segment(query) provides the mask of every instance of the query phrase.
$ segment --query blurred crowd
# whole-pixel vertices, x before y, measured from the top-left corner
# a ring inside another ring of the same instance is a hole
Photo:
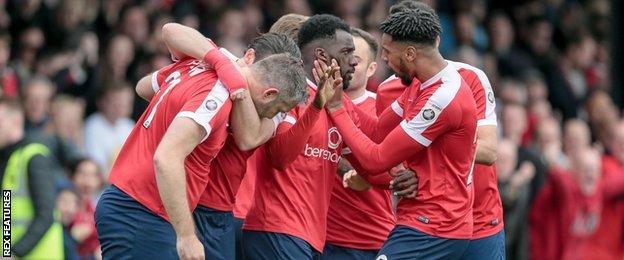
[[[619,252],[619,260],[624,257],[624,203],[617,200],[618,188],[608,186],[611,175],[624,175],[624,122],[610,95],[610,82],[610,2],[606,0],[491,1],[485,0],[436,0],[427,2],[438,11],[443,27],[440,50],[447,59],[464,62],[483,69],[488,76],[496,93],[500,135],[497,173],[505,211],[506,251],[509,259],[526,259],[557,254],[556,239],[540,236],[540,230],[568,223],[575,227],[569,235],[603,243],[595,246],[611,247],[600,252]],[[351,25],[380,36],[377,27],[394,1],[386,0],[278,0],[274,1],[254,0],[0,0],[0,96],[19,100],[24,110],[26,135],[47,145],[56,159],[58,178],[58,208],[65,231],[65,246],[72,255],[87,259],[97,256],[99,247],[95,231],[93,214],[98,195],[106,184],[107,173],[118,151],[147,104],[134,93],[134,86],[140,78],[172,61],[161,39],[161,28],[164,23],[174,21],[197,29],[236,55],[242,55],[249,39],[263,32],[284,13],[308,14],[331,13],[343,18]],[[367,85],[372,92],[391,73],[380,59],[380,67]],[[603,200],[596,211],[584,200],[597,194]]]

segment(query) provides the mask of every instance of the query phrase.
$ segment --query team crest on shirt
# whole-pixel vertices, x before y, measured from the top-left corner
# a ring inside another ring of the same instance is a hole
[[[338,131],[336,127],[333,127],[328,130],[328,146],[330,149],[334,149],[338,148],[338,147],[342,141],[342,137]]]
[[[205,105],[206,109],[210,111],[214,111],[217,107],[218,106],[217,102],[213,99],[208,99],[207,101],[206,99]]]
[[[488,100],[490,103],[494,103],[495,102],[495,98],[493,92],[490,91],[488,94]]]
[[[435,111],[433,109],[429,108],[428,108],[424,110],[423,111],[422,115],[425,120],[432,120],[435,116]]]

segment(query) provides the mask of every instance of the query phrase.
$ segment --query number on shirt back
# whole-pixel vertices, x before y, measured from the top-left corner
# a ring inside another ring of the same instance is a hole
[[[143,127],[147,128],[149,127],[154,117],[156,112],[159,105],[162,101],[165,95],[167,95],[175,86],[181,82],[181,74],[179,71],[175,71],[169,75],[165,80],[165,83],[169,84],[168,85],[168,86],[159,98],[157,102],[154,106],[150,112],[150,113],[146,119],[143,123]]]

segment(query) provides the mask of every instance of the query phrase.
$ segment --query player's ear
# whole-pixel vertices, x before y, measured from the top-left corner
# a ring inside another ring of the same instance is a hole
[[[329,56],[328,56],[326,51],[322,48],[318,47],[319,48],[315,48],[314,52],[315,58],[316,59],[320,60],[326,63],[326,64],[330,62],[327,61],[330,61]]]
[[[419,54],[419,52],[415,46],[409,45],[411,46],[407,46],[404,50],[404,57],[405,57],[407,61],[411,62],[415,60]]]
[[[438,36],[440,35],[436,36],[435,43],[435,47],[438,48],[439,48],[439,47],[441,40],[440,36]]]
[[[366,76],[367,78],[372,76],[375,72],[377,68],[377,63],[373,61],[373,62],[370,63],[367,69]]]
[[[248,65],[254,64],[256,56],[255,55],[255,51],[253,48],[249,48],[245,53],[243,57],[244,62]]]
[[[279,94],[279,90],[275,88],[271,87],[265,89],[262,94],[262,98],[268,103],[269,102],[271,102],[277,98]]]

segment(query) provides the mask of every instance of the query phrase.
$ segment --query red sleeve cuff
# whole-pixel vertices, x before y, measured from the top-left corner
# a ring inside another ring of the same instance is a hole
[[[226,87],[231,94],[241,89],[246,88],[246,82],[237,68],[233,61],[223,53],[217,48],[213,48],[205,54],[203,60],[207,63],[213,65],[215,69],[219,79]]]

